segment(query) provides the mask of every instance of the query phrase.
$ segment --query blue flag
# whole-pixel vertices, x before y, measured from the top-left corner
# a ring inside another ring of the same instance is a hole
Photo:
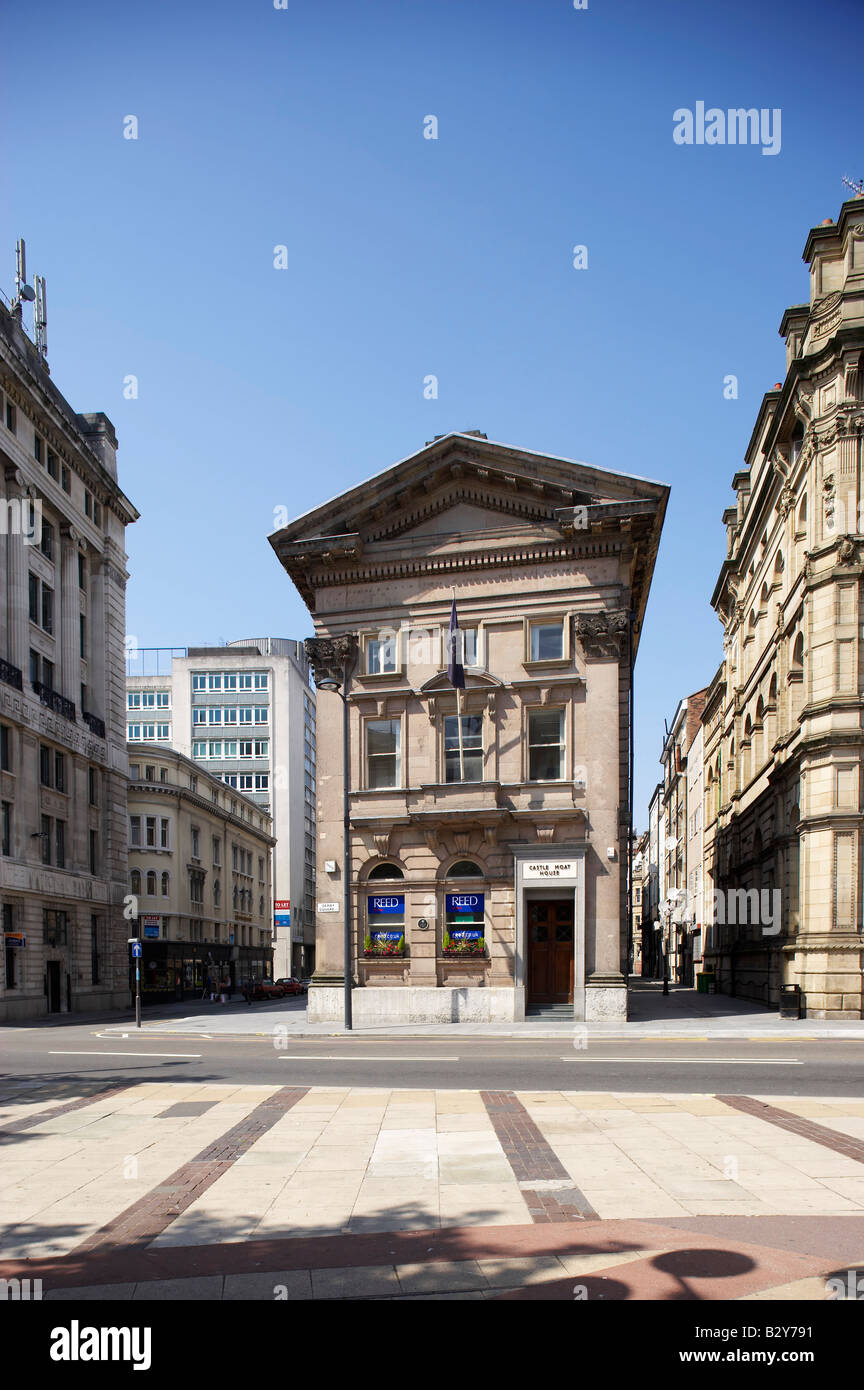
[[[452,605],[448,641],[448,665],[447,670],[448,678],[453,688],[465,689],[465,675],[462,661],[461,634],[458,624],[456,602],[454,597]]]

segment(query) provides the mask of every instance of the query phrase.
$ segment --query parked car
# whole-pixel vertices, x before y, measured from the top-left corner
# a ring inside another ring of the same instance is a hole
[[[307,986],[305,982],[301,981],[295,977],[284,977],[277,980],[276,984],[282,986],[286,995],[301,995],[305,993]]]
[[[252,998],[257,1000],[260,999],[275,999],[285,997],[286,991],[284,987],[284,982],[271,980],[267,978],[255,981],[252,991]]]

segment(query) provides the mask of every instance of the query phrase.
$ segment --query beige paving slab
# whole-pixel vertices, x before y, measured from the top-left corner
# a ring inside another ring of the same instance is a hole
[[[307,1300],[312,1298],[311,1272],[307,1270],[287,1270],[261,1274],[226,1275],[223,1290],[223,1301],[266,1301],[273,1302]]]
[[[765,1289],[743,1296],[736,1301],[824,1301],[830,1296],[826,1289],[826,1280],[821,1277],[810,1277]]]
[[[561,1279],[567,1271],[556,1256],[533,1256],[531,1257],[508,1257],[484,1258],[478,1261],[482,1273],[492,1288],[516,1288]]]
[[[861,1208],[860,1204],[826,1188],[820,1193],[803,1193],[797,1190],[785,1191],[780,1190],[771,1194],[764,1193],[761,1199],[767,1210],[774,1214],[794,1215],[799,1214],[814,1214],[831,1215],[860,1212]]]
[[[372,1161],[367,1168],[367,1177],[392,1180],[417,1178],[426,1181],[437,1181],[438,1175],[438,1167],[435,1161],[412,1160],[392,1161]]]
[[[587,1184],[582,1187],[583,1194],[600,1217],[606,1219],[635,1219],[639,1217],[661,1217],[686,1216],[691,1213],[688,1206],[676,1200],[661,1189],[651,1194],[638,1191],[623,1191],[616,1186],[603,1188]]]
[[[138,1284],[133,1295],[133,1301],[164,1301],[169,1302],[193,1300],[197,1302],[204,1301],[222,1301],[223,1275],[214,1275],[168,1280],[156,1280]]]
[[[312,1270],[313,1298],[322,1300],[379,1297],[386,1297],[400,1292],[399,1282],[395,1268],[387,1266],[354,1267]]]
[[[132,1283],[78,1287],[63,1289],[48,1289],[43,1294],[44,1301],[95,1302],[128,1301],[132,1298],[136,1285]]]
[[[566,1273],[575,1277],[592,1274],[597,1270],[609,1269],[635,1261],[652,1259],[671,1247],[665,1246],[643,1249],[617,1250],[613,1252],[599,1252],[595,1254],[562,1254],[558,1258]]]
[[[330,1149],[322,1151],[314,1151],[301,1160],[295,1171],[301,1176],[311,1173],[322,1173],[365,1172],[372,1154],[367,1150]]]
[[[402,1293],[456,1292],[489,1287],[488,1282],[476,1260],[458,1261],[437,1261],[426,1264],[402,1264],[395,1267]]]
[[[490,1122],[482,1126],[482,1117],[474,1112],[438,1112],[436,1129],[440,1136],[446,1133],[456,1133],[469,1132],[487,1134],[495,1134],[494,1129]]]
[[[864,1208],[864,1170],[860,1177],[842,1177],[838,1178],[828,1177],[821,1180],[820,1186],[836,1193],[852,1201],[860,1208]]]
[[[340,1126],[330,1125],[321,1132],[317,1141],[318,1145],[328,1147],[342,1145],[348,1143],[375,1142],[380,1132],[380,1125]]]

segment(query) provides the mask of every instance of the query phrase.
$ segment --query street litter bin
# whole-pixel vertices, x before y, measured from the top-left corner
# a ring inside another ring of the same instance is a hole
[[[715,981],[714,970],[706,970],[701,972],[697,972],[696,981],[697,992],[705,994],[712,992]]]
[[[780,1006],[779,1017],[787,1019],[801,1019],[802,996],[800,986],[796,984],[781,986],[780,995]]]

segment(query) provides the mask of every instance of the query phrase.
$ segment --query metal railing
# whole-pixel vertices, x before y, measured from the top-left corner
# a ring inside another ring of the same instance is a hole
[[[40,681],[34,681],[31,686],[39,698],[41,703],[72,722],[75,722],[76,716],[74,703],[55,690]]]
[[[0,658],[0,680],[21,691],[23,687],[22,673],[20,669],[16,667],[4,659]]]
[[[106,729],[105,722],[96,716],[86,711],[82,711],[82,719],[96,736],[104,739],[106,735]]]

